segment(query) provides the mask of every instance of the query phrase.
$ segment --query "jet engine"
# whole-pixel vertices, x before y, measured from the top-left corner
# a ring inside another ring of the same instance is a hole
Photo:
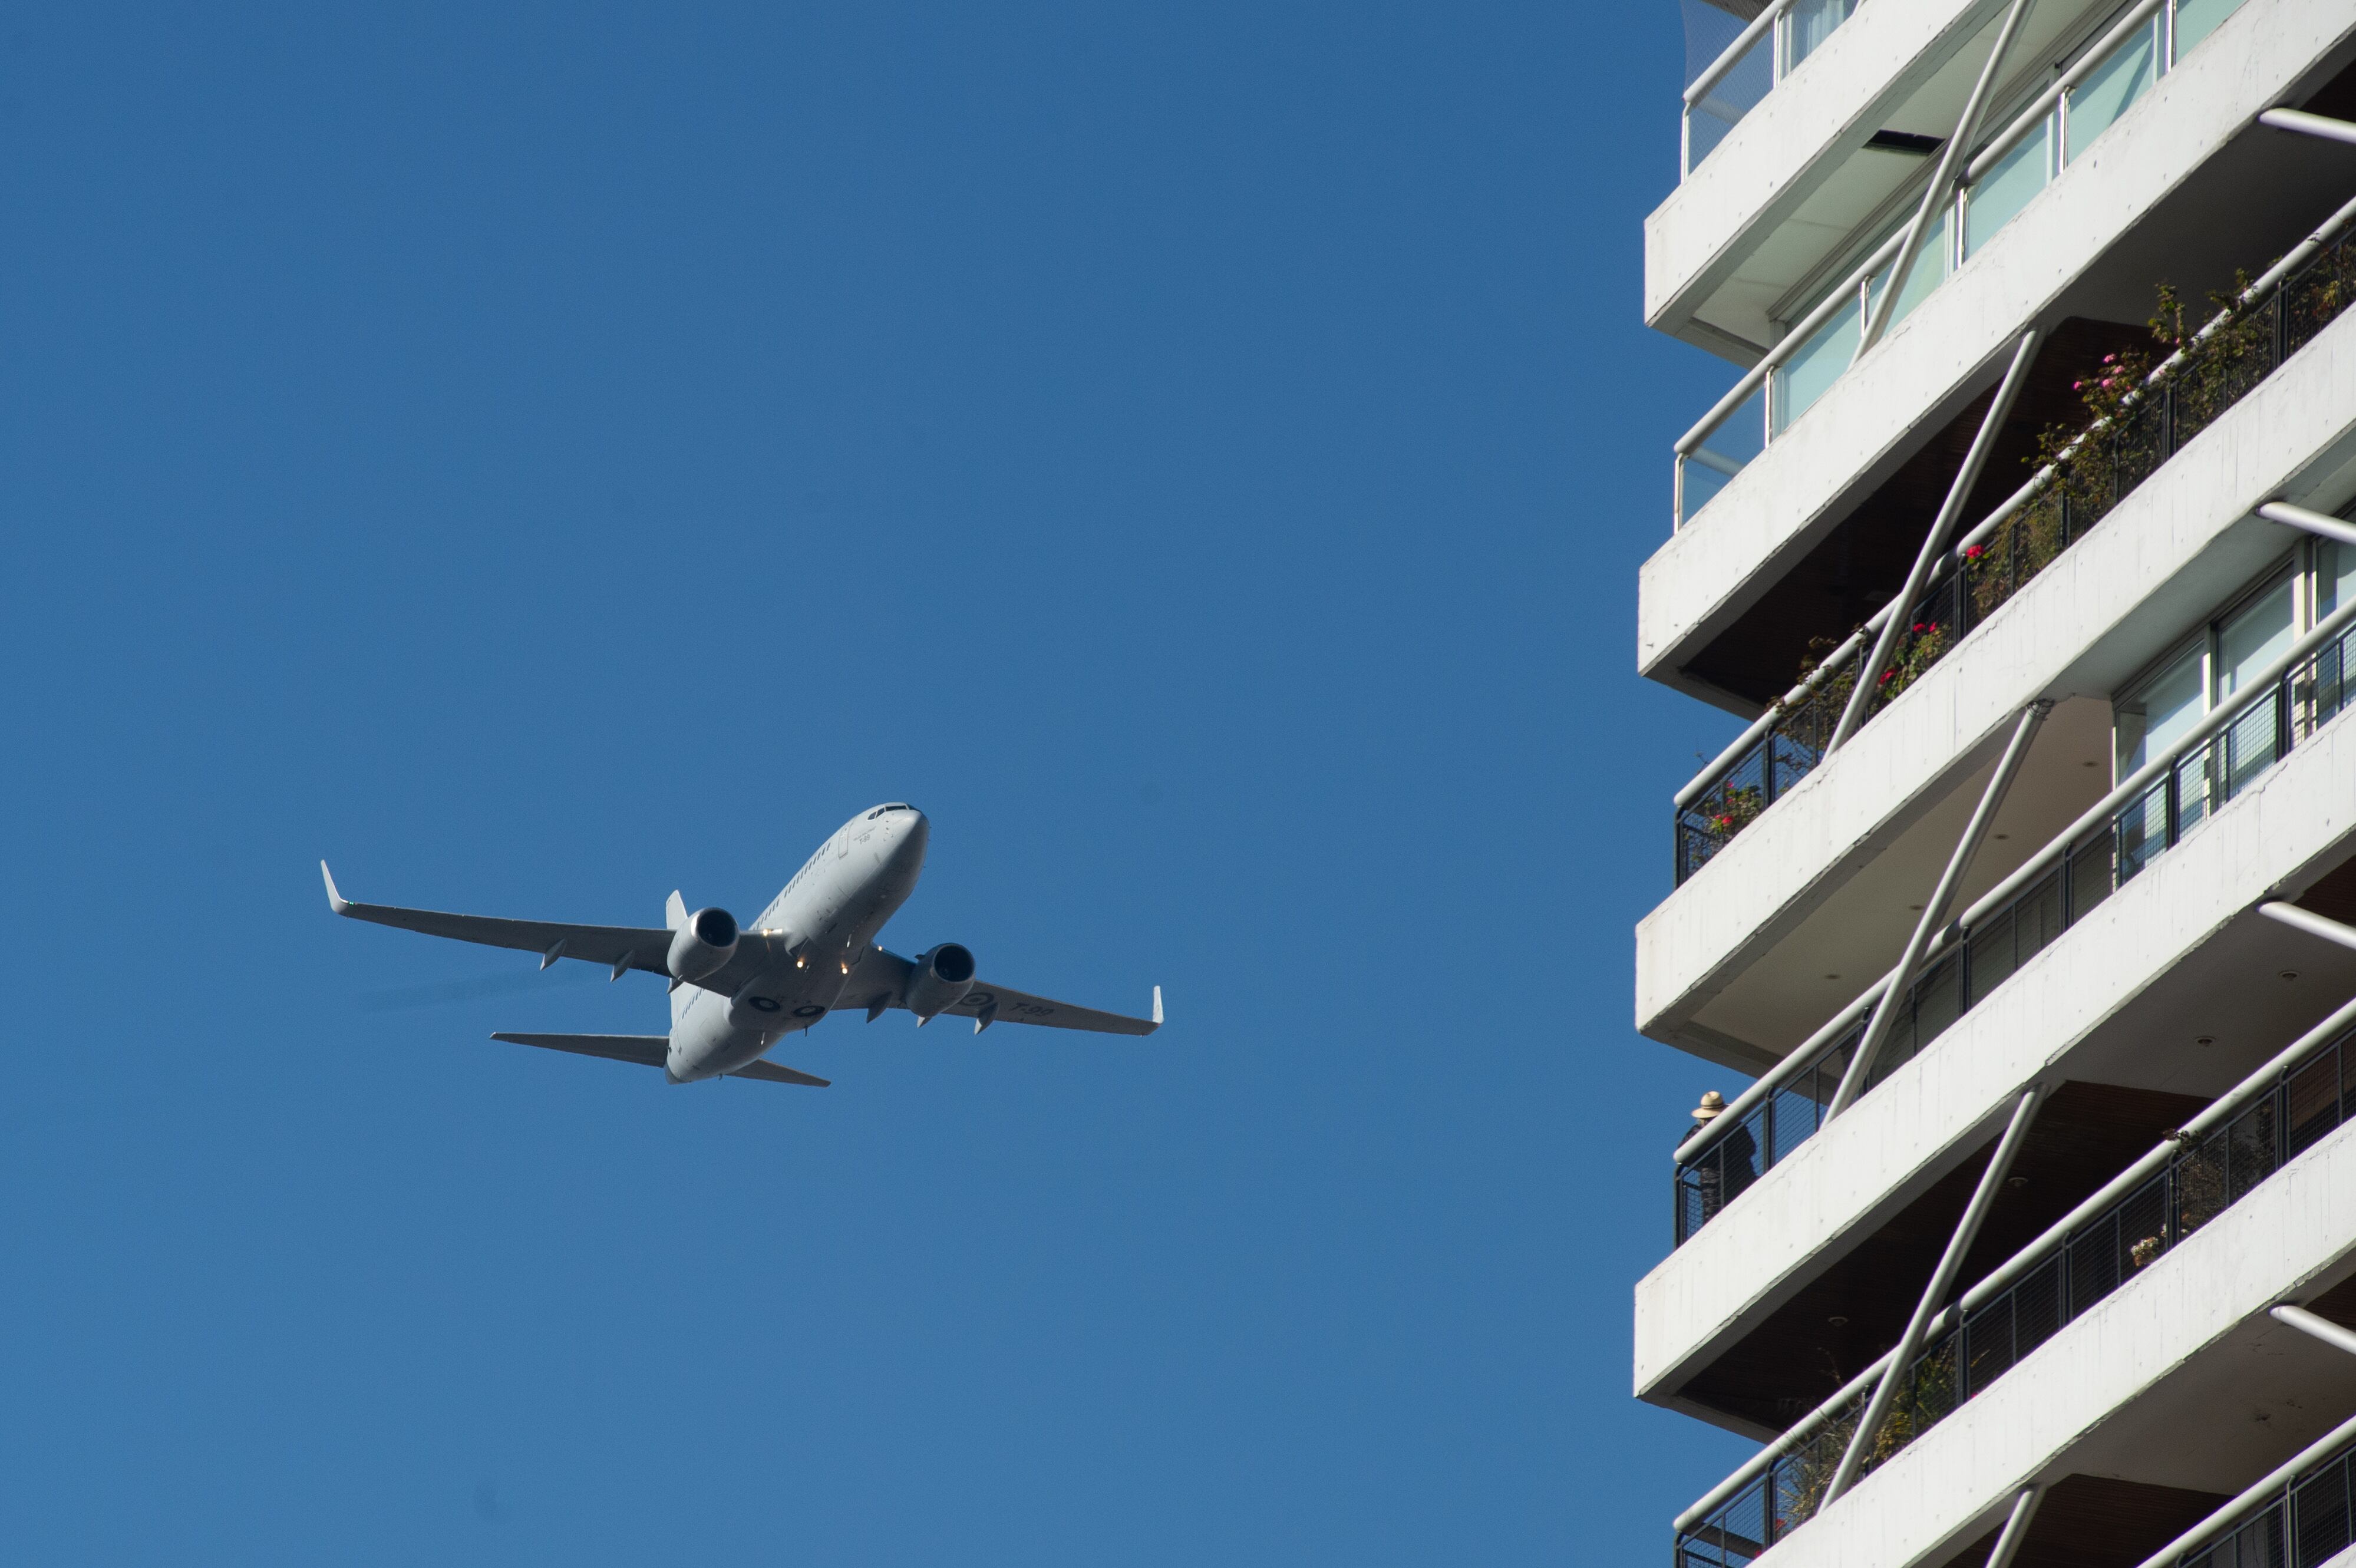
[[[976,965],[972,954],[961,944],[944,943],[916,956],[905,987],[905,1005],[923,1021],[960,1002],[975,984]]]
[[[697,982],[720,971],[733,956],[738,938],[738,924],[729,912],[714,907],[699,910],[675,933],[667,958],[667,969],[673,977],[683,982]]]

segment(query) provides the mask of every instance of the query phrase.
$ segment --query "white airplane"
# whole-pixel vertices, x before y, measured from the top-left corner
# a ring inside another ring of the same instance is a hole
[[[1162,1023],[1162,989],[1155,986],[1150,1019],[1087,1009],[980,981],[971,952],[956,943],[941,943],[910,961],[876,946],[874,937],[914,891],[921,871],[930,827],[925,815],[903,802],[877,805],[847,822],[810,858],[749,930],[716,906],[689,914],[678,891],[669,895],[665,929],[518,921],[354,902],[341,897],[324,860],[321,867],[330,907],[336,914],[455,939],[541,954],[542,970],[566,957],[607,965],[615,981],[632,968],[664,975],[670,980],[671,1027],[669,1035],[588,1035],[496,1032],[492,1039],[661,1067],[674,1084],[727,1076],[823,1087],[829,1081],[760,1059],[784,1035],[809,1029],[830,1012],[863,1008],[871,1024],[892,1007],[915,1012],[920,1027],[943,1012],[974,1019],[977,1034],[1000,1020],[1143,1037]]]

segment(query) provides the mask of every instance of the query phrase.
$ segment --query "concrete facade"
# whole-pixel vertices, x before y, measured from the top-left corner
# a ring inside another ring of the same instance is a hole
[[[1739,1073],[1772,1072],[1895,965],[2025,709],[2051,704],[1944,918],[2044,851],[2148,756],[2171,757],[2181,831],[2142,861],[2124,848],[2147,820],[2072,837],[2081,901],[2040,907],[2021,950],[1993,944],[2010,925],[1945,933],[1974,965],[1968,1008],[1924,987],[1923,1020],[1852,1098],[1834,1099],[1839,1064],[1785,1084],[1774,1124],[1719,1122],[1678,1151],[1675,1243],[1633,1289],[1635,1396],[1766,1443],[1806,1421],[1853,1422],[1861,1404],[1824,1406],[1833,1387],[1893,1347],[1976,1183],[1997,1214],[1945,1299],[2052,1244],[2040,1233],[2144,1157],[2183,1160],[2181,1130],[2224,1095],[2248,1096],[2229,1202],[2156,1256],[2122,1228],[2118,1288],[2057,1307],[2051,1335],[1925,1431],[1894,1430],[1879,1467],[1826,1502],[1829,1466],[1786,1472],[1772,1500],[1739,1489],[1672,1528],[1676,1568],[1824,1564],[1940,1568],[1979,1552],[2024,1486],[2046,1488],[2024,1561],[2143,1560],[2356,1413],[2356,1357],[2268,1315],[2289,1302],[2356,1328],[2356,1037],[2324,1028],[2356,997],[2356,717],[2340,697],[2356,657],[2335,641],[2275,687],[2246,684],[2356,592],[2356,529],[2263,520],[2263,504],[2356,513],[2356,239],[2328,255],[2332,288],[2298,296],[2325,324],[2287,357],[2245,331],[2185,385],[2209,399],[2232,364],[2230,404],[2096,500],[2094,523],[1951,645],[1914,645],[1902,692],[1794,781],[1746,795],[1730,782],[1698,819],[1702,848],[1635,931],[1634,1017],[1639,1031]],[[2140,327],[2157,283],[2240,284],[2356,196],[2356,148],[2260,126],[2263,112],[2287,106],[2356,124],[2356,4],[2335,0],[2159,0],[2155,78],[2107,124],[1667,540],[1640,569],[1637,663],[1642,675],[1726,708],[1788,684],[1784,647],[1830,647],[1894,594],[1970,432],[1959,417],[1995,383],[2025,331],[2048,330],[2040,405],[2012,439],[2059,439],[2047,410],[2080,419],[2072,385]],[[1647,324],[1740,361],[1756,355],[1911,211],[2004,9],[2004,0],[1866,0],[1746,113],[1645,223]],[[1971,154],[2126,6],[2040,0]],[[2044,1090],[2018,1168],[1983,1172],[2024,1088]],[[2190,739],[2201,715],[2234,718],[2232,780]],[[2293,1044],[2348,1077],[2287,1076]],[[2292,1568],[2356,1561],[2329,1541]],[[2264,912],[2295,900],[2319,931]],[[1805,752],[1825,738],[1791,721],[1785,741]]]

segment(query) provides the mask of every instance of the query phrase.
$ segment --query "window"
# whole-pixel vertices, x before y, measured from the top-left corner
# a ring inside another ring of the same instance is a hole
[[[2115,779],[2120,782],[2169,749],[2205,715],[2246,688],[2250,680],[2280,656],[2314,621],[2299,614],[2302,586],[2314,580],[2320,613],[2327,613],[2342,581],[2338,558],[2310,549],[2297,560],[2276,569],[2258,588],[2242,596],[2192,638],[2171,652],[2115,700]]]

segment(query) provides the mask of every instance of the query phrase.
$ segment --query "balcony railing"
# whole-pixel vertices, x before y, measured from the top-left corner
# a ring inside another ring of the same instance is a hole
[[[1891,325],[1927,297],[2001,229],[2241,4],[2241,0],[2138,0],[1972,157],[1951,200],[1937,215],[1902,287]],[[1831,388],[1854,360],[1865,325],[1901,246],[1903,229],[1887,236],[1847,278],[1783,336],[1763,357],[1675,447],[1673,525],[1680,528]]]
[[[1719,144],[1738,123],[1853,14],[1860,0],[1774,0],[1738,33],[1690,82],[1683,95],[1681,173],[1689,175]]]
[[[2289,1479],[2263,1509],[2220,1541],[2178,1558],[2179,1568],[2320,1568],[2356,1541],[2356,1445],[2351,1445]]]
[[[2356,700],[2350,658],[2356,646],[2356,602],[2351,600],[2286,652],[2273,673],[2196,727],[2177,748],[2139,770],[2093,811],[1964,914],[1933,952],[1902,999],[1897,1019],[1858,1093],[1870,1093],[2071,926],[2251,784],[2294,747]],[[1677,1150],[1673,1192],[1675,1244],[1681,1245],[1734,1199],[1819,1129],[1887,980],[1868,991]]]
[[[2318,1049],[2287,1052],[2127,1171],[1940,1315],[1922,1353],[1904,1370],[1897,1395],[1859,1470],[1869,1474],[1989,1386],[2029,1354],[2356,1114],[2356,1030],[2338,1031],[2349,1010],[2341,1010]],[[1679,1521],[1675,1568],[1740,1568],[1815,1515],[1873,1391],[1879,1364],[1795,1428],[1795,1433]],[[2233,1558],[2228,1542],[2215,1558],[2189,1558],[2204,1568],[2323,1559]],[[2348,1543],[2344,1512],[2335,1547]]]
[[[2045,469],[1945,553],[1923,595],[1911,605],[1890,664],[1878,673],[1868,715],[1889,704],[2178,451],[2261,383],[2356,299],[2356,203],[2351,203],[2171,355],[2116,419],[2093,426],[2055,466]],[[1674,876],[1680,885],[1822,761],[1873,635],[1897,608],[1893,603],[1855,633],[1677,795],[1673,808]]]

